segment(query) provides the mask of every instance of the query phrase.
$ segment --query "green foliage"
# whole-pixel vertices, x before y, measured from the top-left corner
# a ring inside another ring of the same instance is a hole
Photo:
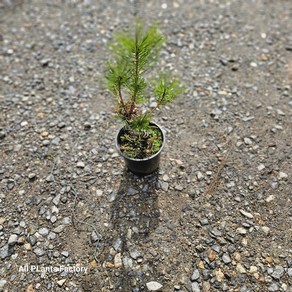
[[[116,56],[115,60],[119,62],[122,60],[125,60],[134,75],[133,77],[137,77],[135,72],[138,68],[138,75],[141,76],[145,71],[151,67],[156,60],[160,51],[162,45],[164,41],[164,37],[159,33],[156,26],[154,24],[147,29],[141,21],[137,18],[134,31],[126,32],[121,32],[114,35],[114,41],[111,45],[110,48],[115,56]]]
[[[151,151],[158,151],[161,143],[156,133],[150,125],[153,110],[148,109],[146,112],[141,110],[141,103],[147,104],[150,93],[154,94],[156,98],[158,106],[164,105],[169,102],[171,102],[184,90],[179,86],[179,81],[166,74],[162,74],[159,79],[153,84],[145,79],[145,73],[154,67],[157,61],[158,56],[165,39],[158,31],[157,27],[154,25],[147,27],[137,18],[133,32],[129,31],[116,33],[110,46],[112,54],[112,58],[107,64],[107,69],[105,74],[106,84],[109,91],[116,97],[117,103],[116,114],[125,124],[127,132],[122,139],[122,142],[131,141],[129,148],[136,146],[134,140],[140,141],[137,147],[145,147],[149,150],[149,146],[151,143]],[[137,150],[140,154],[135,154],[137,158],[142,152],[146,155],[145,151],[140,152]],[[147,142],[145,145],[145,138],[147,135]],[[152,85],[152,88],[148,85]]]
[[[130,128],[131,128],[135,131],[140,132],[144,130],[144,131],[148,131],[150,127],[151,115],[150,117],[149,113],[145,113],[145,114],[138,115],[137,117],[132,120],[129,124]]]
[[[157,82],[153,84],[154,86],[154,94],[155,94],[158,105],[165,105],[165,104],[173,101],[176,97],[184,92],[184,87],[180,85],[180,83],[177,79],[173,79],[172,77],[165,74],[162,74]]]
[[[108,68],[105,75],[107,82],[107,87],[114,95],[118,95],[120,90],[123,88],[130,78],[130,72],[127,67],[127,64],[124,62],[120,62],[118,63],[110,64],[109,62],[107,66]]]
[[[159,52],[164,40],[162,35],[157,30],[156,26],[151,26],[150,28],[146,29],[140,20],[136,20],[135,31],[130,33],[124,32],[117,33],[114,37],[114,40],[110,47],[114,57],[111,63],[108,63],[105,76],[107,80],[107,87],[114,95],[118,96],[119,102],[121,104],[125,103],[122,94],[122,89],[126,90],[129,99],[132,105],[132,111],[136,105],[145,101],[146,94],[145,91],[147,85],[146,81],[142,75],[151,67],[158,56]]]

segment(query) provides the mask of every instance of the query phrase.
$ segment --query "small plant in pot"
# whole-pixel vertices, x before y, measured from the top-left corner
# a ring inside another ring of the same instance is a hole
[[[156,170],[159,166],[160,153],[165,143],[165,135],[160,126],[152,121],[152,117],[156,109],[172,101],[180,94],[184,91],[178,80],[173,78],[170,74],[162,73],[157,74],[154,70],[154,78],[149,75],[153,70],[158,58],[160,50],[165,40],[154,25],[147,27],[143,24],[141,20],[136,19],[135,26],[133,31],[120,32],[116,34],[110,47],[112,54],[112,59],[108,62],[105,77],[108,90],[115,96],[117,104],[115,111],[117,117],[122,120],[124,125],[118,132],[116,139],[116,146],[119,153],[124,159],[128,168],[133,172],[137,174],[149,174]],[[150,100],[151,96],[155,97],[155,106],[150,106]]]

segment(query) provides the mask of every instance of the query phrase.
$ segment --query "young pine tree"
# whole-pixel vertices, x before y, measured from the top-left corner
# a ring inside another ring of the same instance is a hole
[[[155,81],[147,82],[146,77],[157,61],[160,50],[165,40],[163,36],[158,32],[157,27],[153,25],[147,28],[138,18],[135,23],[134,31],[120,32],[114,36],[114,40],[110,47],[113,58],[107,64],[107,68],[105,76],[107,83],[107,87],[116,98],[117,104],[116,114],[125,123],[124,134],[121,138],[121,149],[128,156],[134,158],[144,158],[152,155],[158,151],[162,143],[161,132],[150,124],[153,109],[142,110],[142,105],[147,103],[150,93],[154,94],[158,107],[174,100],[184,90],[179,85],[179,81],[174,79],[169,75],[161,73],[159,79]]]

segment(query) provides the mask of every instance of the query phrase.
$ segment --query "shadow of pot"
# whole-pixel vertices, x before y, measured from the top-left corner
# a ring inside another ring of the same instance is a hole
[[[165,134],[161,127],[157,124],[151,121],[150,125],[157,127],[161,133],[162,137],[162,144],[158,152],[151,156],[143,159],[137,159],[131,158],[125,155],[120,149],[120,138],[124,131],[124,127],[121,128],[117,133],[115,142],[118,153],[122,156],[128,169],[132,172],[138,175],[145,175],[153,173],[153,172],[159,168],[160,159],[160,155],[163,148],[165,144]]]

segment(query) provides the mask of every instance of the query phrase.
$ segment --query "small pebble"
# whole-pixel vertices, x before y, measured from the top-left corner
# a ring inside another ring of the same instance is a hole
[[[191,275],[191,280],[194,281],[198,280],[200,277],[200,275],[199,270],[195,269],[193,272],[192,277]]]
[[[253,143],[251,139],[247,137],[244,138],[244,143],[247,145],[251,145]]]
[[[16,234],[12,234],[12,236],[11,234],[8,240],[8,245],[13,245],[17,243],[18,236]]]
[[[84,162],[80,161],[78,161],[76,166],[79,168],[84,168],[85,166]]]
[[[203,174],[199,171],[197,173],[197,178],[199,181],[203,179],[204,178]]]
[[[231,263],[231,259],[229,255],[227,254],[223,254],[222,259],[225,264],[227,264]]]
[[[250,213],[244,210],[240,210],[240,213],[244,216],[250,219],[253,219],[253,215]]]
[[[5,279],[0,279],[0,290],[2,290],[7,282]]]
[[[49,230],[46,228],[42,228],[38,230],[38,233],[43,236],[45,236],[49,234]]]
[[[164,286],[158,282],[154,281],[153,281],[146,283],[147,289],[150,291],[157,291],[159,290]]]
[[[219,269],[215,271],[216,280],[219,282],[222,282],[225,277],[223,272],[222,272],[220,268]]]
[[[137,190],[133,188],[129,188],[127,192],[128,197],[129,196],[133,196],[139,193],[138,192]]]
[[[39,257],[44,255],[45,253],[45,252],[42,248],[38,247],[33,250],[33,251],[38,257],[39,255]]]
[[[236,271],[237,269],[238,273],[246,273],[246,269],[244,267],[241,263],[238,263],[236,266]]]
[[[262,229],[264,233],[268,234],[270,232],[270,228],[266,226],[263,226]]]
[[[192,292],[201,292],[201,290],[199,284],[197,282],[193,282],[191,285]]]
[[[237,233],[243,235],[244,235],[248,232],[247,231],[245,228],[241,227],[240,227],[236,229]]]
[[[103,195],[103,191],[98,189],[97,191],[96,189],[96,195],[99,197]]]
[[[274,200],[275,198],[275,196],[273,195],[271,195],[266,198],[266,202],[268,202],[268,203]]]
[[[278,280],[284,275],[284,268],[281,266],[276,266],[274,270],[274,271],[271,276],[275,279]]]
[[[68,279],[62,279],[58,281],[57,282],[58,286],[62,287],[66,281]]]
[[[283,172],[279,172],[278,178],[280,179],[284,179],[288,177],[288,175],[287,174]]]
[[[114,258],[114,264],[115,268],[119,268],[122,267],[123,263],[122,262],[121,254],[119,253],[117,253]]]

